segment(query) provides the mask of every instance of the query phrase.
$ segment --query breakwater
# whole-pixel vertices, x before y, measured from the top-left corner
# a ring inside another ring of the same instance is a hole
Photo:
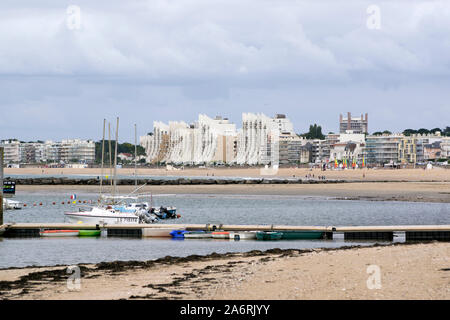
[[[347,180],[331,180],[288,178],[235,178],[189,178],[163,179],[152,178],[150,179],[138,179],[136,184],[141,185],[145,184],[150,185],[215,185],[238,184],[321,184],[338,183],[351,182]],[[38,177],[40,178],[11,178],[10,180],[15,182],[19,185],[100,185],[100,178],[58,178],[52,177],[44,178]],[[135,179],[117,179],[116,185],[135,185]],[[110,180],[103,180],[103,184],[106,185],[110,183]]]

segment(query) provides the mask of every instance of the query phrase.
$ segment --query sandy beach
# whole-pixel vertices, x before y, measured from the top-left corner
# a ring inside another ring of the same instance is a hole
[[[450,182],[378,182],[369,183],[364,183],[315,184],[269,184],[265,185],[261,184],[255,185],[166,185],[146,186],[138,191],[142,193],[163,194],[218,194],[263,195],[307,196],[316,197],[324,197],[345,200],[401,201],[437,202],[450,203]],[[91,193],[99,193],[99,186],[61,185],[22,185],[17,187],[17,193],[24,192],[41,192],[46,191],[65,192],[69,194],[82,192]],[[134,186],[118,186],[118,192],[122,194],[126,194],[134,191]],[[109,188],[105,187],[103,192],[109,192]]]
[[[429,181],[450,182],[450,168],[435,167],[431,170],[417,169],[366,169],[344,170],[331,170],[321,171],[320,169],[294,168],[280,168],[273,177],[296,177],[301,178],[307,175],[324,176],[328,179],[372,181]],[[139,168],[136,175],[163,176],[172,176],[201,177],[205,176],[226,177],[267,177],[261,172],[261,168],[250,168],[226,167],[224,168],[207,168],[203,169],[195,168],[186,168],[183,170],[171,170],[169,171],[164,168]],[[5,168],[5,175],[46,175],[50,176],[55,175],[101,175],[101,168],[87,168],[83,169],[65,168]],[[130,176],[134,175],[134,168],[117,169],[117,175],[126,175]],[[105,169],[104,174],[109,175],[109,169]]]
[[[80,288],[68,287],[66,266],[0,270],[0,299],[198,299],[205,300],[220,299],[224,300],[245,299],[263,300],[268,299],[307,299],[450,299],[450,244],[433,242],[424,244],[399,244],[395,245],[336,249],[294,250],[273,249],[265,252],[255,251],[244,253],[212,254],[205,256],[190,256],[183,258],[168,257],[146,262],[124,262],[102,263],[94,265],[79,265],[81,272]]]

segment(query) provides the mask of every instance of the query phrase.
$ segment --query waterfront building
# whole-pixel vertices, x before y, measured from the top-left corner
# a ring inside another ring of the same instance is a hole
[[[284,132],[279,135],[279,164],[299,164],[301,159],[301,147],[306,144],[306,139],[295,134]]]
[[[61,143],[57,144],[56,148],[60,148],[59,153],[60,157],[59,161],[63,161],[65,163],[75,162],[90,163],[95,163],[95,142],[91,140],[71,139],[63,140],[62,139]]]
[[[20,162],[20,143],[18,140],[10,139],[8,140],[4,140],[0,141],[0,146],[4,148],[4,163],[7,164],[16,164]]]
[[[278,114],[273,118],[268,117],[264,114],[242,113],[242,128],[238,135],[236,163],[241,164],[255,165],[260,164],[269,165],[278,165],[280,160],[279,156],[280,140],[280,135],[295,135],[292,123],[283,115]],[[286,146],[285,158],[288,153]]]
[[[349,130],[344,133],[342,133],[337,136],[333,135],[330,139],[333,143],[329,145],[330,151],[330,157],[324,162],[331,162],[336,160],[341,161],[346,160],[350,165],[354,160],[356,164],[357,163],[361,163],[365,146],[365,135],[363,134],[354,133]]]
[[[348,130],[350,130],[354,133],[368,133],[368,114],[366,113],[364,118],[362,114],[361,113],[361,117],[352,118],[351,114],[349,111],[347,114],[347,118],[344,118],[342,114],[340,114],[339,125],[340,131],[338,132],[343,133],[344,133]]]
[[[304,146],[303,144],[300,148],[300,160],[299,160],[301,164],[304,164],[313,162],[313,154],[312,149],[313,151],[313,147],[312,143],[308,142],[306,142]]]
[[[440,157],[443,158],[450,159],[450,137],[442,137],[442,140],[440,145],[441,149],[441,153]]]
[[[20,143],[20,163],[39,163],[43,162],[44,158],[44,146],[45,146],[43,142],[28,142],[26,143]]]
[[[236,153],[235,141],[237,138],[237,133],[235,125],[226,118],[219,116],[213,119],[200,113],[198,120],[192,124],[188,124],[182,121],[170,121],[168,125],[160,122],[154,122],[154,132],[146,136],[140,138],[140,143],[146,151],[147,157],[147,162],[153,163],[194,164],[219,163],[230,163],[235,159]]]
[[[403,134],[395,134],[389,135],[370,135],[366,137],[366,143],[364,152],[365,158],[365,162],[370,165],[383,165],[389,163],[397,163],[399,160],[399,144],[403,137]]]
[[[429,160],[435,160],[440,158],[441,156],[441,141],[435,141],[435,142],[423,145],[424,160],[426,161]]]

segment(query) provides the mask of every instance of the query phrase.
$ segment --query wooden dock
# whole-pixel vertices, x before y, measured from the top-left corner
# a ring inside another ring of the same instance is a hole
[[[133,237],[142,237],[145,233],[145,229],[164,228],[174,229],[215,231],[213,230],[236,231],[315,231],[324,232],[324,239],[332,239],[334,234],[344,234],[344,239],[349,240],[381,240],[392,241],[394,237],[394,233],[404,233],[406,240],[431,240],[450,241],[450,225],[408,225],[386,226],[302,226],[280,225],[233,225],[211,224],[105,224],[90,225],[84,224],[52,223],[15,223],[1,225],[0,230],[4,231],[3,236],[8,237],[39,237],[39,232],[43,230],[60,229],[93,229],[105,231],[108,237],[112,236]]]

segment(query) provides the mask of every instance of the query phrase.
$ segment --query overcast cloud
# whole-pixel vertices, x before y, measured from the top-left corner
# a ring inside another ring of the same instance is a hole
[[[240,127],[241,112],[285,113],[293,122],[297,132],[305,132],[311,123],[321,124],[325,132],[337,131],[339,114],[350,111],[356,116],[369,112],[369,131],[443,127],[450,124],[450,1],[349,1],[188,0],[112,1],[3,1],[0,6],[0,138],[17,138],[23,140],[78,138],[101,139],[102,119],[106,116],[112,123],[119,115],[121,140],[133,141],[135,122],[141,135],[151,131],[153,120],[175,120],[194,121],[199,113],[227,116]],[[380,8],[380,29],[369,29],[366,21],[372,15],[366,11],[371,4]],[[80,29],[73,28],[73,14],[66,12],[70,4],[81,8]]]

